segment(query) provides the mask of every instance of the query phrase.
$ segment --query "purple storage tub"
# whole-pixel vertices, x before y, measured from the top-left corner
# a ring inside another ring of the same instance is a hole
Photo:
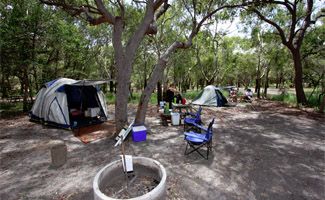
[[[132,138],[134,142],[138,142],[145,141],[146,139],[146,132],[147,130],[145,126],[134,126],[132,129]]]

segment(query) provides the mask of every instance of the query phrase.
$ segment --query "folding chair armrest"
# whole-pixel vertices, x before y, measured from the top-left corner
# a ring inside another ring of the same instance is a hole
[[[193,117],[197,116],[193,113],[187,112],[186,111],[185,116],[189,115]]]
[[[206,135],[197,133],[190,131],[192,132],[184,132],[184,135],[187,136],[199,139],[206,140]]]
[[[205,134],[208,130],[209,129],[205,127],[201,124],[195,123],[193,123],[193,127],[194,126],[199,129],[204,131]]]

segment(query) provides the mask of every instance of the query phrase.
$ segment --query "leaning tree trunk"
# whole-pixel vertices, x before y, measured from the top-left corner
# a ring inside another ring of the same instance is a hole
[[[173,52],[178,48],[182,48],[184,45],[184,43],[176,42],[174,42],[165,52],[158,60],[158,61],[153,70],[151,77],[149,78],[147,86],[143,92],[142,92],[138,106],[135,120],[135,124],[144,124],[145,120],[145,116],[146,114],[147,108],[150,98],[151,95],[154,89],[158,82],[162,79],[163,75],[163,72],[166,66],[168,59]]]
[[[145,116],[150,98],[151,95],[154,89],[157,84],[157,82],[161,80],[163,73],[161,73],[164,69],[166,65],[167,62],[165,60],[161,59],[160,58],[154,69],[152,73],[152,75],[149,79],[147,86],[141,95],[136,115],[135,124],[144,124],[145,120]]]
[[[300,50],[298,49],[290,49],[291,52],[293,57],[295,73],[295,80],[294,78],[295,86],[296,96],[297,100],[297,104],[301,104],[305,105],[307,104],[307,100],[303,89],[303,75],[301,57]]]
[[[157,86],[157,105],[159,105],[160,101],[162,101],[163,100],[162,95],[162,90],[161,81],[158,81]]]

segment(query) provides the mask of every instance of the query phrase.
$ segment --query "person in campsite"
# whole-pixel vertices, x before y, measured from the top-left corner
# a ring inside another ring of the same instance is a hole
[[[244,100],[247,101],[251,102],[252,101],[253,93],[251,90],[252,89],[247,88],[245,93]]]
[[[177,94],[177,90],[174,88],[173,84],[167,89],[166,94],[166,102],[170,103],[169,104],[169,109],[172,109],[172,103],[174,102],[175,94],[176,92]]]
[[[229,93],[230,101],[233,102],[237,102],[237,93],[236,89],[232,88],[231,88]]]

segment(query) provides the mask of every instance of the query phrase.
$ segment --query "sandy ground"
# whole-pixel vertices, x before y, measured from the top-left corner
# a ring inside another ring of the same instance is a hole
[[[252,104],[240,104],[235,107],[219,108],[203,108],[203,121],[207,124],[214,116],[217,120],[214,126],[213,149],[209,160],[205,160],[195,153],[184,157],[185,144],[182,126],[161,126],[155,108],[151,108],[147,118],[147,125],[149,132],[146,142],[135,143],[130,140],[126,142],[126,152],[133,155],[150,157],[159,161],[165,166],[168,176],[168,199],[217,199],[221,200],[236,199],[304,200],[325,200],[325,120],[323,116],[285,107],[280,104],[267,101]],[[111,138],[105,138],[85,145],[69,131],[45,127],[28,121],[28,117],[22,116],[0,121],[0,199],[93,199],[92,182],[97,171],[110,162],[117,159],[121,149],[113,147],[115,141]],[[68,148],[68,159],[65,165],[57,169],[50,167],[50,147],[54,140],[64,140]],[[130,116],[134,116],[135,106],[130,106]]]

